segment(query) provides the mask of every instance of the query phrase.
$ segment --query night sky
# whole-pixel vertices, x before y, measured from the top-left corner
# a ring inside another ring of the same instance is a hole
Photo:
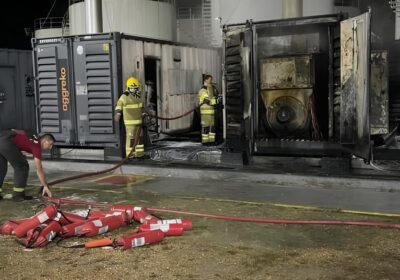
[[[1,33],[0,48],[27,49],[31,49],[30,38],[25,35],[24,28],[33,28],[35,18],[45,18],[51,7],[54,1],[55,0],[27,0],[29,1],[11,0],[6,5],[4,0],[2,3],[2,11],[0,19]],[[68,0],[56,0],[55,6],[50,15],[50,17],[63,17],[68,7]]]

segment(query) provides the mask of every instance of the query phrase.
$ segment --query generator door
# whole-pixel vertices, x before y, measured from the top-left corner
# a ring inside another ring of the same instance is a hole
[[[53,43],[41,42],[35,40],[33,53],[34,61],[35,89],[37,109],[37,118],[40,132],[53,134],[58,144],[66,145],[73,144],[76,140],[76,123],[74,111],[74,94],[72,85],[71,64],[69,49],[70,42],[67,40]]]
[[[226,94],[225,98],[226,110],[226,143],[228,147],[235,151],[246,152],[247,155],[252,153],[251,142],[250,138],[245,136],[252,135],[250,118],[251,114],[252,88],[253,79],[252,74],[252,56],[253,34],[252,30],[250,26],[234,28],[233,27],[226,31],[225,48],[225,77],[224,81]]]
[[[370,82],[370,14],[369,12],[359,16],[342,21],[340,26],[341,30],[341,82],[340,115],[340,143],[345,146],[351,149],[354,154],[367,160],[370,160],[370,125],[369,116],[370,100],[369,96]]]
[[[118,87],[116,79],[116,60],[116,43],[112,40],[101,40],[75,40],[73,44],[74,56],[74,68],[76,95],[76,106],[78,137],[79,144],[82,145],[108,147],[115,147],[118,143],[118,131],[113,119],[113,113],[118,93]]]

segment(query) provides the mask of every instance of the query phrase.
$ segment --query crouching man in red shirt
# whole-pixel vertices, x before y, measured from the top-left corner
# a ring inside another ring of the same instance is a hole
[[[16,130],[7,130],[5,131],[0,131],[0,199],[2,199],[2,187],[7,171],[7,163],[9,162],[14,170],[14,178],[13,199],[17,201],[33,199],[31,198],[33,197],[25,195],[25,190],[29,173],[29,165],[27,160],[21,151],[24,151],[33,155],[38,177],[43,189],[42,195],[52,196],[46,181],[45,174],[42,166],[41,155],[42,150],[49,150],[52,148],[55,141],[54,137],[50,134],[43,134],[38,140],[29,138],[24,131]]]

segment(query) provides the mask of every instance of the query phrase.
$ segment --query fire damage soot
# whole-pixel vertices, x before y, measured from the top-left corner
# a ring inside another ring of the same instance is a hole
[[[60,72],[60,78],[59,78],[61,86],[62,107],[62,110],[65,112],[69,111],[68,110],[70,98],[69,93],[67,86],[67,71],[65,67],[61,67]]]

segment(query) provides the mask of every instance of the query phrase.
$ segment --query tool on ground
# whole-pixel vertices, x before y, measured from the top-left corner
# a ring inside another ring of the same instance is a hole
[[[178,236],[183,235],[184,230],[192,228],[192,221],[187,219],[162,220],[148,213],[146,208],[129,205],[109,205],[109,210],[98,211],[98,210],[85,212],[83,216],[61,210],[61,205],[66,202],[64,200],[59,203],[55,203],[42,209],[39,213],[28,219],[6,221],[0,228],[0,234],[12,234],[16,236],[19,243],[29,248],[44,247],[58,237],[62,239],[75,236],[90,237],[98,236],[119,228],[136,222],[141,223],[143,227],[137,227],[129,234],[114,240],[107,238],[61,247],[68,248],[92,248],[108,246],[119,248],[128,249],[155,243],[162,241],[167,236]],[[86,203],[78,202],[80,206]],[[72,205],[74,201],[68,200]],[[48,198],[50,203],[51,198]]]

